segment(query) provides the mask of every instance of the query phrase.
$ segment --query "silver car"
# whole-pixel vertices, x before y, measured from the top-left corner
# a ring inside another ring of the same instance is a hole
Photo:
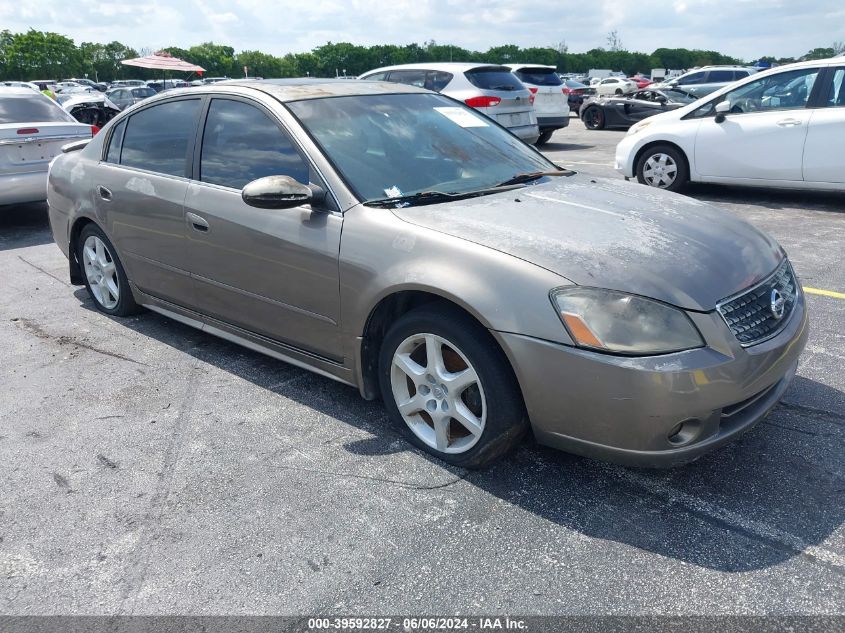
[[[460,467],[480,467],[509,451],[530,428],[539,442],[589,456],[649,466],[683,463],[727,442],[755,424],[776,404],[790,383],[809,332],[804,297],[786,254],[774,240],[729,214],[679,195],[563,170],[480,113],[441,95],[399,83],[312,80],[221,84],[160,94],[119,115],[82,150],[65,152],[52,163],[49,182],[50,221],[55,241],[68,257],[71,283],[86,285],[96,308],[110,315],[127,316],[143,306],[184,323],[358,388],[363,398],[382,398],[393,422],[418,447]]]
[[[54,100],[28,87],[12,87],[0,86],[0,205],[41,201],[46,199],[48,164],[67,143],[91,138],[94,132],[92,126],[79,123]]]
[[[511,72],[509,67],[486,64],[462,63],[433,63],[429,64],[413,64],[384,67],[362,74],[359,80],[396,82],[427,89],[444,94],[479,110],[528,143],[536,143],[540,135],[536,112],[533,106],[535,97]]]

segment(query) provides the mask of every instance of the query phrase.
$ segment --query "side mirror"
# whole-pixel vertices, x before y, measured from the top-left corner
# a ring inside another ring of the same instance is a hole
[[[305,185],[288,176],[269,176],[249,182],[242,190],[242,199],[247,205],[258,208],[271,209],[281,209],[292,208],[306,204],[315,204],[321,202],[325,199],[325,193],[320,187]]]
[[[726,114],[730,112],[731,106],[728,101],[722,101],[715,106],[715,111],[716,115],[715,120],[716,123],[721,123],[726,119]]]

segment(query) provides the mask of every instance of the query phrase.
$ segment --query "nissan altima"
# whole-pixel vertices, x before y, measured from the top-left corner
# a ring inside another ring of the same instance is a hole
[[[392,420],[414,445],[454,465],[478,468],[505,454],[530,430],[540,443],[580,454],[628,464],[665,466],[689,462],[749,429],[773,408],[790,383],[809,330],[803,294],[787,255],[773,239],[727,213],[672,193],[562,170],[491,119],[446,96],[398,83],[299,80],[276,82],[230,82],[158,95],[115,117],[94,139],[69,146],[52,164],[49,179],[50,220],[55,241],[68,257],[71,282],[86,286],[98,310],[121,317],[145,308],[357,388],[365,399],[382,398]]]

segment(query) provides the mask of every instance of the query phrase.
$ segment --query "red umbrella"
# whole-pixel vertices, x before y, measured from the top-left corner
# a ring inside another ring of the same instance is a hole
[[[165,51],[158,51],[150,55],[143,57],[120,61],[125,65],[135,66],[152,69],[189,72],[203,73],[206,69],[178,58],[174,57]]]

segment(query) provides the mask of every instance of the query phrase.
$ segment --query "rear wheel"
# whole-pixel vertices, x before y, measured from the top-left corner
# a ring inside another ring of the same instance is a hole
[[[637,178],[640,183],[654,187],[676,192],[683,188],[689,178],[689,168],[686,160],[682,153],[673,147],[666,145],[658,145],[646,150],[639,158],[636,169]]]
[[[85,226],[80,233],[76,247],[77,258],[82,268],[86,287],[98,310],[107,314],[117,316],[127,316],[137,313],[141,309],[135,301],[124,270],[113,246],[103,231],[92,223]]]
[[[552,136],[554,131],[550,130],[551,131],[546,131],[542,132],[536,142],[536,146],[541,146],[546,144],[550,140]]]
[[[618,96],[623,94],[623,93],[622,89],[617,88],[615,91],[615,94]]]
[[[605,120],[604,113],[600,107],[594,105],[588,107],[584,112],[582,116],[585,126],[589,129],[594,130],[603,129],[605,125]]]
[[[414,445],[453,465],[469,468],[480,468],[496,460],[516,446],[528,427],[521,395],[506,358],[487,332],[463,312],[445,304],[431,304],[403,315],[388,331],[380,351],[379,368],[381,393],[390,417]]]

